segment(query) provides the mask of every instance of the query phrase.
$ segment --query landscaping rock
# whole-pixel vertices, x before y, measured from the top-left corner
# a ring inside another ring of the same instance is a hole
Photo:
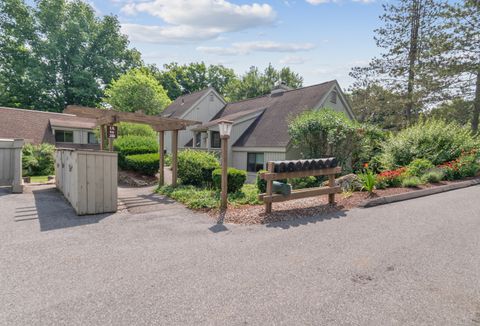
[[[361,190],[362,186],[362,183],[357,175],[356,175],[352,173],[344,176],[338,177],[335,181],[336,186],[340,186],[343,192],[344,191],[356,191]],[[323,186],[328,186],[328,181],[324,181]]]

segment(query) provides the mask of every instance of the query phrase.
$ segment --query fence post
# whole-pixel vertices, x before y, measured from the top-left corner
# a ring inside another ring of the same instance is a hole
[[[267,196],[271,196],[272,194],[273,184],[273,180],[269,179],[267,180],[266,181],[266,194]],[[265,203],[265,207],[266,213],[271,213],[272,209],[272,203],[273,202],[269,201]],[[268,162],[267,165],[267,169],[268,173],[273,173],[274,171],[274,166],[273,162]]]
[[[335,176],[334,174],[330,174],[329,177],[329,187],[334,187],[335,185]],[[328,201],[330,205],[335,203],[335,194],[333,193],[328,195],[329,197]]]

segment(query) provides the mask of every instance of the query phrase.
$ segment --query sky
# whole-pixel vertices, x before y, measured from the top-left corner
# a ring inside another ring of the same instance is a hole
[[[382,11],[380,0],[166,0],[89,0],[99,15],[117,15],[122,25],[122,32],[128,35],[132,46],[139,50],[146,63],[156,63],[160,68],[163,64],[171,62],[186,63],[203,61],[207,64],[222,64],[233,69],[239,74],[246,72],[250,66],[255,65],[263,69],[270,63],[277,68],[287,66],[304,77],[304,86],[316,84],[329,80],[337,79],[343,88],[347,89],[353,81],[348,75],[352,66],[364,65],[379,52],[373,40],[374,30],[380,23],[378,17]]]

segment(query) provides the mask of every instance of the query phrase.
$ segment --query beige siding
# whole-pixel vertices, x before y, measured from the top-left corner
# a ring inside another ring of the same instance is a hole
[[[251,152],[260,153],[264,153],[264,163],[270,161],[285,160],[285,152],[276,152],[264,151],[260,148],[252,148],[249,151],[248,148],[242,148],[242,151],[232,151],[232,158],[230,166],[238,169],[245,170],[247,169],[247,153]],[[247,172],[247,183],[254,183],[256,179],[256,173]]]
[[[328,108],[332,109],[336,111],[345,113],[349,118],[350,116],[346,104],[342,99],[341,95],[342,93],[343,92],[336,87],[331,91],[336,91],[337,93],[337,100],[335,104],[331,100],[332,92],[328,93],[323,102],[320,106],[322,108]]]
[[[210,121],[219,111],[223,108],[224,104],[220,98],[215,95],[214,92],[209,92],[199,102],[195,104],[193,108],[183,116],[180,118],[184,119],[202,122],[202,123]],[[187,129],[179,131],[179,138],[178,145],[181,150],[184,146],[189,140],[193,138],[193,132]],[[169,132],[165,132],[165,148],[169,154],[171,151],[171,132],[167,131]],[[210,94],[214,94],[213,100],[212,102],[210,99]]]
[[[76,144],[88,144],[88,134],[89,132],[93,132],[93,130],[85,129],[74,129],[68,128],[56,127],[53,130],[54,133],[56,129],[57,130],[73,131],[73,143]]]
[[[24,142],[22,139],[0,139],[0,186],[12,186],[12,192],[18,193],[23,192],[22,171],[22,149]]]

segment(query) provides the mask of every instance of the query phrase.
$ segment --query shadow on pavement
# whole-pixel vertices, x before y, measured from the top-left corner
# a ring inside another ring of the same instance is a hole
[[[97,223],[108,216],[112,215],[112,213],[95,215],[77,216],[74,210],[68,202],[64,198],[60,192],[55,187],[48,188],[32,189],[32,193],[34,197],[34,204],[26,202],[24,206],[17,207],[15,213],[15,221],[18,222],[38,219],[39,221],[41,231],[46,231],[73,227],[90,224]]]
[[[347,210],[340,210],[327,213],[321,213],[316,215],[305,217],[300,217],[296,219],[287,220],[283,221],[277,221],[269,222],[265,223],[266,227],[273,228],[277,228],[288,229],[292,227],[297,227],[301,226],[333,219],[336,219],[347,216]],[[283,215],[289,212],[284,210],[280,213]],[[294,213],[296,209],[291,209],[292,213]]]

